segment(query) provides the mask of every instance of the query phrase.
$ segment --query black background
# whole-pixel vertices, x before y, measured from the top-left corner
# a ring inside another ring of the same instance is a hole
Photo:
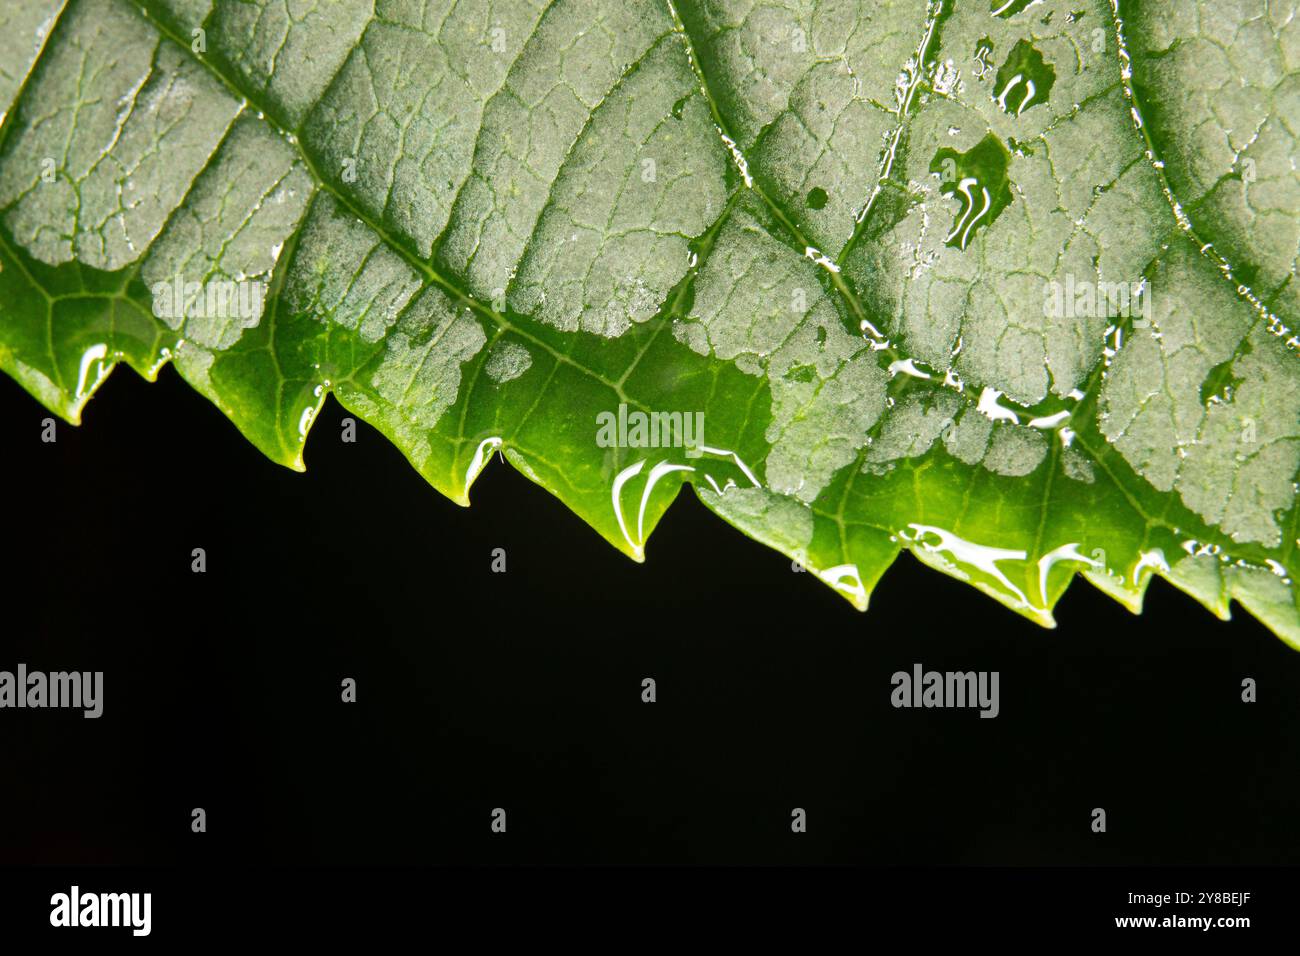
[[[9,380],[0,380],[0,446],[4,451],[4,668],[104,670],[105,716],[53,711],[1,711],[0,863],[135,864],[593,862],[727,863],[1256,864],[1299,863],[1300,657],[1243,612],[1226,623],[1158,580],[1139,618],[1077,581],[1059,605],[1055,632],[1034,626],[966,586],[900,557],[862,614],[787,560],[721,523],[685,490],[650,541],[646,565],[628,562],[547,493],[495,460],[476,484],[473,509],[460,509],[429,488],[394,448],[360,421],[355,445],[340,441],[341,407],[328,403],[308,441],[306,475],[270,464],[169,368],[153,386],[119,369],[89,406],[81,429],[60,423],[55,445],[39,440],[46,412]],[[892,709],[889,676],[918,662],[928,669],[999,670],[1002,714],[990,721],[971,711]],[[492,807],[507,809],[507,834],[489,831]],[[342,678],[358,680],[358,703],[340,702]],[[808,833],[791,833],[791,808],[807,810]],[[1240,701],[1242,678],[1258,680],[1258,703]],[[658,702],[641,703],[641,678],[657,680]],[[208,833],[191,833],[193,807],[207,810]],[[192,548],[207,549],[207,573],[191,573]],[[1107,833],[1091,832],[1092,808],[1107,809]],[[506,549],[507,573],[491,572],[492,549]]]

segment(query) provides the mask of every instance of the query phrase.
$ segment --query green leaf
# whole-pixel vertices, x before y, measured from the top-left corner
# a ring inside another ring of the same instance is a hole
[[[301,470],[305,437],[327,394],[386,434],[434,487],[458,503],[497,451],[635,560],[683,483],[725,520],[808,569],[859,607],[902,549],[1043,624],[1075,573],[1137,611],[1151,576],[1163,576],[1224,617],[1234,599],[1299,647],[1296,482],[1300,451],[1296,268],[1300,215],[1293,119],[1300,111],[1295,4],[879,2],[557,0],[542,2],[351,0],[315,5],[220,0],[0,0],[0,366],[48,408],[72,422],[119,361],[152,379],[168,361],[271,459]]]

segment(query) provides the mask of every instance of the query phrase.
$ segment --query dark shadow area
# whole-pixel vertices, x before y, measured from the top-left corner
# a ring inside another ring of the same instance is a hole
[[[6,498],[3,668],[104,670],[105,715],[97,721],[54,710],[0,713],[5,768],[0,809],[0,862],[473,862],[1300,863],[1300,816],[1294,812],[1300,753],[1300,656],[1243,613],[1228,624],[1158,581],[1139,619],[1080,581],[1058,607],[1059,629],[1041,630],[968,587],[902,558],[884,578],[866,615],[682,494],[650,542],[645,566],[626,560],[545,492],[498,460],[481,477],[468,510],[436,494],[377,432],[358,422],[357,443],[340,442],[342,408],[328,403],[308,442],[306,475],[270,464],[169,368],[152,387],[123,368],[114,374],[77,428],[60,423],[55,445],[40,443],[42,409],[9,380],[0,381]],[[972,710],[894,710],[889,676],[918,662],[933,670],[999,670],[1001,716],[987,721]],[[507,834],[489,832],[492,808],[506,808]],[[790,833],[792,808],[807,810],[808,833]],[[1244,677],[1258,680],[1259,703],[1240,701]],[[207,810],[208,833],[190,832],[193,807]],[[1106,808],[1107,833],[1090,831],[1092,808]],[[341,702],[341,680],[357,680],[358,702]],[[207,573],[190,572],[194,547],[206,549]],[[641,703],[644,677],[657,681],[657,703]],[[506,549],[506,573],[491,571],[493,548]]]

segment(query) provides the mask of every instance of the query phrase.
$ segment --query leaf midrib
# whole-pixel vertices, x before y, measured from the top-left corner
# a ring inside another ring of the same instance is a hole
[[[557,361],[571,366],[606,386],[631,406],[646,407],[625,393],[623,386],[644,349],[616,382],[576,360],[541,337],[485,304],[415,253],[320,172],[316,161],[298,136],[275,119],[276,112],[263,101],[262,96],[221,68],[215,61],[194,51],[165,20],[148,8],[132,5],[137,14],[217,80],[234,98],[262,113],[259,118],[290,144],[316,185],[351,215],[368,226],[385,246],[398,254],[422,278],[425,286],[435,285],[494,324],[502,332],[510,332],[544,350]],[[679,35],[718,129],[736,142],[695,51],[692,36],[669,0],[667,4],[675,32]],[[932,17],[928,17],[920,49],[924,55],[918,61],[918,79],[899,113],[899,131],[903,130],[911,117],[910,102],[929,61],[929,55],[939,39],[937,23],[947,9],[947,0],[938,0]],[[812,247],[793,219],[756,179],[751,189],[800,246]],[[867,314],[850,282],[840,273],[825,268],[829,281],[856,319],[865,319]],[[18,105],[69,5],[65,4],[59,11],[40,50],[17,91],[13,104]],[[894,346],[879,350],[881,364],[906,356]],[[1146,129],[1134,124],[1153,160],[1159,157]],[[1163,170],[1156,165],[1156,173],[1171,203],[1177,201]],[[675,289],[661,306],[655,320],[661,321],[668,306],[682,297]],[[1117,4],[1113,21],[1117,38],[1122,38],[1121,11]],[[709,230],[714,230],[728,216],[734,194]],[[1130,82],[1124,81],[1124,88],[1139,111],[1142,106]],[[1202,245],[1189,223],[1182,228],[1198,245]],[[864,223],[859,223],[848,243],[856,240]],[[687,274],[682,283],[692,283],[694,274]],[[615,83],[615,87],[626,78],[626,72]],[[846,495],[854,482],[849,478]],[[757,169],[746,155],[745,162]],[[2,147],[8,131],[0,139]]]
[[[1211,244],[1201,238],[1186,210],[1195,206],[1201,199],[1185,203],[1178,195],[1169,180],[1163,155],[1151,138],[1148,123],[1134,121],[1132,125],[1145,147],[1149,164],[1155,173],[1164,196],[1169,204],[1181,231],[1196,245],[1199,254],[1215,265],[1214,273],[1231,286],[1235,295],[1266,319],[1281,320],[1248,285],[1236,277],[1234,267]],[[1127,0],[1111,0],[1111,22],[1118,51],[1122,51],[1129,66],[1126,74],[1122,59],[1120,73],[1122,86],[1137,115],[1150,116],[1132,81],[1132,57],[1128,53],[1124,13]]]

